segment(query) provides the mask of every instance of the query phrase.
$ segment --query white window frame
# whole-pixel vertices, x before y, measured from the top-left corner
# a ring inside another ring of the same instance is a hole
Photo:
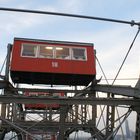
[[[62,46],[55,46],[54,49],[55,47],[54,51],[55,53],[54,58],[56,59],[67,60],[71,60],[72,56],[71,58],[71,48],[70,47]],[[57,48],[61,47],[64,48],[68,48],[69,50],[69,58],[56,58],[56,53],[57,49],[55,48],[59,47]]]
[[[38,45],[30,43],[22,43],[20,56],[23,57],[36,58],[37,58],[38,50]],[[33,44],[31,45],[36,45],[36,49],[35,56],[26,56],[22,55],[23,53],[24,44],[28,45]]]
[[[38,58],[50,59],[54,59],[55,58],[54,55],[55,57],[54,52],[54,48],[56,48],[52,45],[39,44],[38,47],[39,48],[38,51]],[[41,46],[48,47],[52,47],[53,55],[53,57],[52,58],[44,57],[40,57],[40,50]]]
[[[87,48],[77,47],[72,47],[71,50],[71,54],[72,60],[79,61],[87,61]],[[85,59],[75,59],[74,54],[73,56],[74,52],[73,54],[73,49],[86,50],[83,52],[85,52],[84,56],[85,54]]]
[[[20,56],[23,57],[35,58],[50,59],[56,59],[67,60],[82,61],[87,61],[87,48],[81,47],[73,47],[69,46],[71,47],[63,46],[59,46],[55,45],[57,46],[53,45],[42,44],[28,43],[22,43],[21,48],[21,52]],[[36,49],[35,56],[26,56],[22,55],[23,51],[24,44],[28,45],[32,44],[30,45],[35,45],[36,47]],[[69,57],[71,57],[67,59],[63,58],[56,58],[56,49],[57,47],[68,48],[69,50]],[[41,46],[52,47],[53,55],[53,57],[52,58],[44,57],[40,57],[40,48]],[[85,59],[75,59],[73,55],[73,49],[77,49],[81,50],[82,49],[86,51],[84,51],[85,53]]]

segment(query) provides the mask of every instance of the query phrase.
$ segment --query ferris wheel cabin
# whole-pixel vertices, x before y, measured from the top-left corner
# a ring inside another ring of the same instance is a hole
[[[11,61],[10,68],[11,78],[14,83],[40,84],[62,85],[87,85],[94,79],[96,74],[95,61],[94,47],[93,44],[89,43],[69,42],[62,41],[42,40],[31,39],[19,38],[15,38],[14,41],[11,54]]]

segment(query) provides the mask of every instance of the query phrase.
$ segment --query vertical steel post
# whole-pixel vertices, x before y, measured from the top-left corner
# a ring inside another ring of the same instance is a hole
[[[140,140],[140,110],[139,111],[137,111],[136,132],[135,132],[135,140]],[[140,108],[139,108],[140,109]]]
[[[12,45],[10,44],[8,44],[7,49],[7,59],[6,63],[5,76],[5,80],[8,81],[9,81],[9,71],[10,61],[11,53]]]
[[[11,51],[12,45],[10,44],[8,44],[7,49],[7,59],[6,64],[5,75],[5,79],[3,80],[9,81],[9,69],[10,61]],[[4,118],[6,117],[6,104],[2,103],[1,108],[1,117]],[[4,94],[6,94],[5,88],[4,90]]]
[[[135,131],[135,140],[140,140],[140,108],[136,108],[134,109],[137,112],[137,120],[136,120],[136,131]],[[138,88],[140,90],[140,79],[138,80],[138,82],[137,82],[135,87]],[[140,78],[140,77],[139,77]]]
[[[4,80],[7,81],[9,81],[9,69],[10,61],[11,51],[12,45],[10,44],[8,44],[7,49],[6,65],[5,72],[5,76]],[[1,106],[1,117],[5,119],[6,119],[6,107],[7,107],[5,103],[2,103]],[[3,140],[5,136],[5,135],[7,132],[6,128],[5,130],[4,128],[1,132],[0,137],[1,140]],[[6,90],[4,88],[4,94],[6,94]],[[1,126],[2,128],[2,124],[1,122]]]
[[[96,123],[97,111],[97,105],[93,105],[95,106],[92,106],[92,119],[93,127],[96,127]],[[89,97],[94,98],[92,99],[96,98],[96,91],[95,91],[91,94],[89,94]],[[92,82],[92,86],[95,87],[93,86],[97,84],[96,75],[95,78]],[[96,60],[96,51],[95,49],[93,53],[94,53],[94,60]],[[96,65],[96,61],[95,62],[95,67]]]
[[[91,118],[94,128],[96,126],[96,122],[97,112],[97,106],[95,105],[93,106],[92,107],[92,112],[91,117],[93,118]],[[96,98],[96,92],[95,92],[91,95],[90,93],[89,97],[92,98]]]
[[[113,131],[114,126],[115,114],[115,106],[107,106],[107,113],[106,122],[106,126],[108,126],[106,129],[106,136],[110,135]],[[108,94],[108,98],[114,98],[114,95],[113,95],[109,93]],[[111,137],[110,140],[113,140],[113,137]]]
[[[61,105],[60,108],[60,120],[59,133],[58,140],[65,140],[65,130],[66,132],[65,127],[65,123],[66,117],[67,113],[66,115],[67,111],[67,106],[65,105]]]

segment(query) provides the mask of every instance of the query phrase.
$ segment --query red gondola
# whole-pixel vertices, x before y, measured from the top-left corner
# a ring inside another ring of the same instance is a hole
[[[95,63],[95,57],[93,44],[89,43],[66,42],[62,41],[40,40],[30,39],[20,38],[16,38],[15,37],[14,42],[12,49],[11,66],[10,65],[11,79],[12,79],[14,83],[40,84],[62,85],[87,85],[94,79],[96,74]]]
[[[60,105],[58,104],[43,104],[39,103],[41,104],[25,104],[25,109],[34,109],[39,110],[50,109],[50,108],[54,110],[56,110],[60,108]],[[47,97],[52,96],[56,98],[65,96],[64,95],[64,93],[54,93],[52,94],[40,92],[25,92],[24,95],[29,97],[33,96],[31,97],[36,97],[40,96],[42,97],[46,97],[49,96]]]

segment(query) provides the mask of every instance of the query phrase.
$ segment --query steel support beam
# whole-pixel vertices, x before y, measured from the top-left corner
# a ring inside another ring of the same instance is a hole
[[[9,82],[2,80],[0,80],[0,89],[4,89],[8,87],[9,87]]]
[[[136,87],[134,88],[133,88],[130,86],[123,86],[107,85],[100,85],[98,84],[91,88],[92,87],[90,87],[85,90],[70,90],[54,89],[44,89],[28,88],[15,88],[9,83],[5,81],[2,81],[1,79],[0,84],[0,89],[2,89],[6,88],[10,91],[12,92],[12,91],[16,92],[19,91],[26,92],[24,91],[33,92],[40,92],[55,93],[60,92],[69,93],[82,94],[80,95],[85,94],[94,94],[95,92],[95,91],[107,93],[113,93],[111,94],[126,96],[131,97],[140,98],[140,89],[138,87],[138,83],[140,82],[138,82]]]
[[[107,111],[106,124],[108,127],[106,129],[106,136],[109,136],[113,131],[114,127],[115,113],[115,106],[107,106]],[[113,140],[113,137],[111,137],[110,140]]]
[[[100,92],[111,93],[115,95],[118,95],[131,97],[140,98],[140,90],[137,88],[133,88],[130,86],[123,86],[109,85],[98,85],[98,84],[94,86],[93,89],[94,90]]]
[[[135,88],[136,88],[140,89],[140,77],[135,86]]]
[[[60,110],[60,120],[59,131],[58,140],[65,140],[66,138],[65,137],[66,127],[65,126],[66,122],[64,121],[66,121],[66,117],[68,112],[67,106],[63,105],[61,105]]]
[[[55,122],[51,121],[53,122],[47,121],[41,121],[36,123],[36,121],[13,121],[15,122],[10,122],[12,123],[18,127],[18,126],[22,128],[28,130],[26,129],[31,129],[31,127],[36,130],[40,128],[41,129],[46,130],[44,129],[49,130],[57,131],[59,130],[61,125],[66,125],[64,126],[66,130],[67,129],[71,127],[75,128],[79,128],[80,131],[81,129],[80,128],[93,128],[93,125],[89,123],[87,124],[80,124],[73,122],[66,122],[64,123],[60,121],[61,122]],[[10,125],[12,128],[13,126],[8,123],[11,121],[7,120],[4,120],[3,126],[4,128]]]
[[[129,21],[120,20],[112,19],[97,17],[82,15],[80,15],[65,13],[52,12],[46,11],[33,10],[23,9],[7,8],[0,7],[0,10],[3,11],[19,12],[28,13],[40,14],[47,15],[61,16],[66,17],[70,17],[84,19],[97,20],[102,21],[113,22],[117,23],[126,24],[133,26],[135,25],[140,26],[140,23],[138,22],[133,21],[135,20]]]
[[[94,98],[96,99],[78,97],[76,98],[56,98],[40,97],[29,97],[17,95],[13,96],[8,96],[0,95],[0,102],[3,103],[34,103],[51,104],[55,104],[72,105],[77,104],[77,105],[81,104],[94,105],[107,105],[116,106],[121,105],[136,106],[140,106],[140,99],[124,98],[115,98],[111,99],[105,98]]]
[[[140,140],[140,107],[134,107],[134,109],[137,113],[136,127],[135,136],[135,140]],[[140,91],[140,80],[139,78],[138,82],[137,82],[135,87],[139,89]]]
[[[136,127],[135,140],[140,140],[140,110],[138,113],[137,111],[137,116]]]
[[[4,140],[5,135],[7,132],[7,130],[6,129],[2,129],[0,132],[0,140]]]
[[[9,125],[15,129],[22,132],[27,134],[33,138],[34,138],[34,140],[35,140],[35,138],[34,136],[27,131],[25,130],[21,127],[19,127],[19,126],[14,124],[14,123],[2,118],[1,116],[0,119],[1,120]]]
[[[115,95],[119,95],[131,97],[140,98],[140,89],[136,87],[137,88],[134,88],[130,86],[124,86],[108,85],[100,85],[98,84],[93,87],[89,87],[88,89],[84,90],[70,90],[54,89],[44,89],[28,88],[9,88],[9,91],[19,91],[26,92],[24,91],[28,92],[26,91],[31,92],[40,92],[55,93],[59,92],[70,93],[81,94],[79,93],[84,94],[94,94],[95,92],[95,91],[107,93],[111,93]]]

